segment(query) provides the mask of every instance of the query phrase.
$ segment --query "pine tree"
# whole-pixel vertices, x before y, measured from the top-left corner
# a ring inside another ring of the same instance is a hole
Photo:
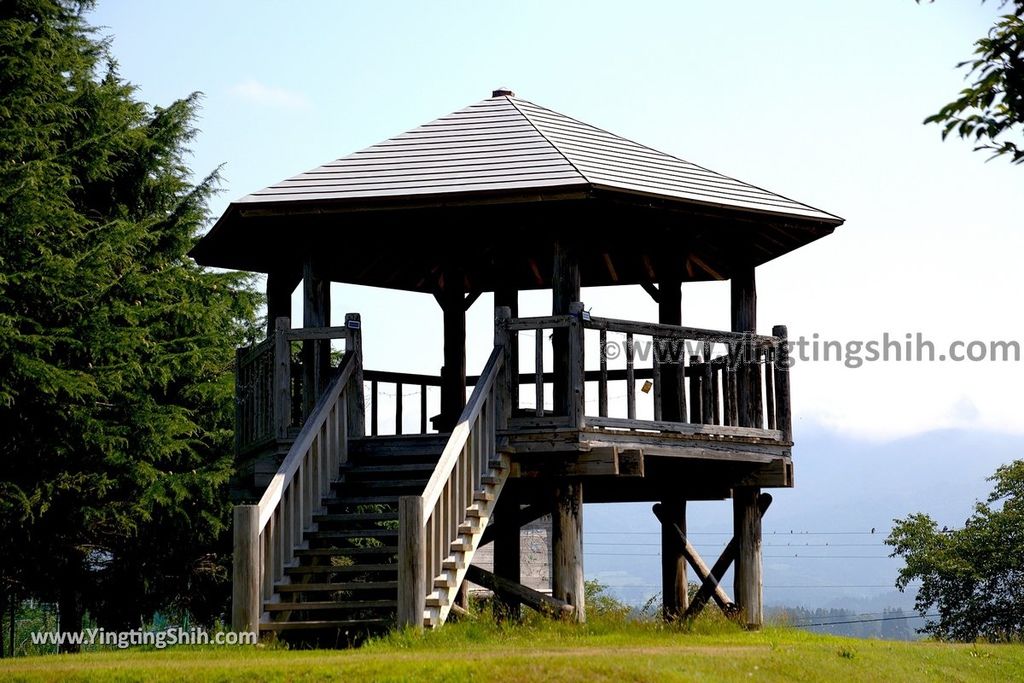
[[[259,299],[247,276],[203,270],[185,255],[207,220],[207,204],[218,182],[216,172],[193,184],[186,161],[199,99],[196,94],[160,109],[137,100],[135,89],[119,77],[107,45],[84,21],[91,3],[66,0],[9,0],[0,6],[0,426],[0,580],[24,594],[59,602],[63,629],[74,630],[86,609],[111,628],[137,625],[155,610],[178,607],[211,619],[223,606],[223,542],[228,514],[226,483],[231,474],[232,376],[233,349],[252,332]]]

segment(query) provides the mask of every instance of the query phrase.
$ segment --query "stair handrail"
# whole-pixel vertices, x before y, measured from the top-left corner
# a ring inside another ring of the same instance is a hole
[[[474,495],[483,488],[483,477],[497,451],[497,430],[505,428],[511,407],[508,403],[507,323],[511,314],[507,307],[499,307],[495,324],[495,345],[464,408],[421,495],[402,497],[399,502],[399,580],[398,625],[422,628],[427,595],[432,591],[434,578],[440,573],[443,560],[448,556],[466,508],[473,503]]]
[[[294,562],[296,549],[303,541],[304,531],[312,527],[313,519],[341,465],[347,461],[349,433],[361,433],[361,429],[350,430],[349,417],[362,411],[352,411],[351,401],[361,398],[362,370],[361,346],[355,342],[345,353],[334,377],[319,400],[257,504],[234,506],[234,521],[232,626],[235,631],[258,632],[264,602],[271,600],[274,594],[274,583],[284,581],[284,570]]]

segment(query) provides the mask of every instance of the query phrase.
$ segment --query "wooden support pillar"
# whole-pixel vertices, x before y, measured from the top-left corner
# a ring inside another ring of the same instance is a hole
[[[465,287],[463,274],[458,268],[445,269],[442,287],[437,297],[443,313],[443,362],[441,382],[441,419],[437,426],[438,430],[443,432],[450,431],[454,426],[465,405],[466,395],[466,356]]]
[[[292,295],[301,278],[301,273],[296,269],[292,271],[275,271],[267,274],[266,295],[268,337],[273,336],[275,320],[280,317],[292,319]]]
[[[519,519],[520,507],[519,501],[507,492],[498,501],[496,513],[496,534],[494,540],[493,559],[494,575],[516,584],[521,583],[521,527]],[[513,620],[518,620],[520,616],[520,606],[517,600],[500,597],[499,616]]]
[[[579,481],[562,480],[555,484],[552,518],[552,591],[553,597],[574,606],[573,618],[580,623],[585,622],[584,583],[582,537],[583,508],[582,485]]]
[[[506,360],[508,364],[508,375],[511,379],[509,386],[509,399],[513,413],[519,408],[519,358],[518,333],[510,332],[508,336],[509,351]],[[496,316],[499,309],[506,306],[509,310],[509,318],[519,318],[518,306],[519,292],[513,285],[502,285],[494,291],[494,305]]]
[[[688,594],[687,563],[684,551],[684,545],[679,532],[686,533],[686,500],[681,500],[662,501],[660,510],[663,517],[661,528],[662,593],[663,599],[663,616],[666,621],[674,621],[681,618],[689,607]]]
[[[738,617],[742,625],[751,630],[760,629],[763,624],[763,595],[761,513],[758,501],[761,489],[754,487],[738,487],[733,490],[734,536],[737,542],[736,564],[734,578],[734,591],[735,601],[739,609]]]
[[[255,505],[238,505],[233,510],[233,561],[231,626],[234,631],[251,633],[259,631],[259,621],[262,610],[261,592],[259,526],[259,507]]]
[[[742,268],[733,273],[731,283],[731,327],[733,332],[752,333],[756,332],[757,318],[756,286],[754,266]],[[748,348],[738,348],[732,351],[738,355],[739,361],[736,366],[737,419],[739,426],[748,427],[755,426],[754,411],[755,396],[752,380],[753,371],[748,362],[752,360],[752,351]]]
[[[683,378],[683,348],[669,343],[665,348],[671,354],[679,353],[679,358],[659,359],[659,381],[660,419],[671,422],[684,422],[687,418],[683,409],[685,402],[682,396],[685,390]],[[659,305],[659,323],[667,325],[682,325],[681,304],[681,280],[673,278],[662,281],[659,287],[657,301]]]
[[[330,327],[330,281],[323,277],[320,268],[313,257],[307,257],[303,267],[303,327]],[[330,340],[303,341],[303,413],[305,417],[310,415],[330,376]]]
[[[571,303],[580,301],[581,280],[578,255],[574,247],[562,241],[556,241],[554,245],[552,279],[552,315],[566,315],[570,313]],[[569,381],[570,367],[569,331],[565,328],[553,329],[553,407],[555,415],[569,415],[571,402]]]

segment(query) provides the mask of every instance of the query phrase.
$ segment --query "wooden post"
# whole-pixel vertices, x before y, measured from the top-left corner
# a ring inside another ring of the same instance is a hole
[[[274,329],[274,340],[273,393],[273,407],[276,438],[280,440],[286,439],[292,418],[291,355],[291,344],[284,335],[291,327],[290,319],[286,317],[275,318]]]
[[[426,555],[423,501],[420,496],[401,496],[399,500],[398,586],[397,622],[399,627],[410,627],[416,630],[422,630],[426,605]]]
[[[739,616],[742,625],[751,630],[760,629],[763,623],[763,599],[761,517],[758,501],[760,489],[755,487],[738,487],[733,490],[734,533],[737,543],[734,590],[735,600],[740,611]]]
[[[292,271],[275,271],[268,273],[266,284],[266,294],[268,337],[272,336],[276,319],[281,317],[292,318],[292,295],[300,279],[299,269]]]
[[[660,511],[662,516],[661,537],[663,616],[666,621],[675,621],[682,617],[688,607],[688,591],[687,566],[683,544],[675,527],[686,534],[686,500],[662,501]]]
[[[445,269],[443,287],[438,297],[443,313],[443,351],[444,363],[442,368],[441,391],[441,420],[438,426],[440,432],[450,431],[454,426],[465,405],[466,395],[466,367],[465,289],[463,275],[459,269]]]
[[[682,410],[682,394],[685,390],[682,381],[682,371],[683,351],[680,347],[678,358],[660,358],[660,412],[662,420],[672,422],[682,422],[687,420]],[[659,315],[659,324],[682,325],[681,304],[681,280],[677,279],[661,281],[658,293]],[[674,354],[676,350],[671,340],[666,340],[669,352]]]
[[[552,315],[566,315],[570,313],[571,303],[580,301],[580,271],[576,250],[564,242],[556,241],[554,245],[554,258],[552,274]],[[570,393],[569,378],[570,370],[569,331],[563,327],[553,330],[553,410],[555,415],[570,416]]]
[[[555,484],[552,520],[552,587],[553,597],[574,606],[573,618],[580,623],[585,621],[582,527],[583,500],[581,482],[563,480]]]
[[[496,514],[496,534],[494,538],[493,557],[494,574],[514,584],[521,584],[521,528],[519,516],[520,502],[507,492],[498,500]],[[520,618],[520,605],[518,601],[502,598],[498,615],[515,621]]]
[[[772,335],[781,339],[776,350],[774,366],[774,379],[776,426],[782,433],[783,440],[793,442],[789,369],[791,361],[789,354],[788,339],[788,328],[784,325],[778,325],[773,327]]]
[[[582,320],[584,308],[584,303],[576,301],[571,303],[569,313],[572,317],[570,321],[568,339],[569,352],[568,357],[569,362],[567,387],[568,393],[568,412],[570,425],[578,429],[582,428],[585,423],[585,386],[584,329]]]
[[[731,327],[733,332],[748,333],[756,333],[756,294],[755,271],[753,266],[739,268],[731,277]],[[753,426],[754,405],[752,375],[749,364],[753,359],[753,349],[741,345],[736,351],[739,355],[736,367],[737,420],[740,426],[747,427]]]
[[[347,414],[348,436],[359,439],[365,435],[365,406],[362,339],[361,334],[361,317],[359,313],[346,313],[345,318],[345,325],[348,331],[347,350],[351,350],[355,357],[356,365],[353,372],[348,397]]]
[[[507,324],[512,315],[509,306],[497,306],[495,310],[494,337],[494,345],[504,348],[504,360],[495,394],[497,403],[495,407],[496,429],[500,430],[507,428],[509,419],[516,404],[513,398],[513,392],[517,385],[518,376],[513,369],[512,357],[514,350],[510,339],[516,334],[509,332]]]
[[[512,381],[509,385],[509,396],[512,413],[519,408],[519,358],[518,333],[514,332],[508,335],[509,352],[506,356],[510,376]],[[506,307],[509,311],[509,318],[519,318],[518,299],[518,291],[513,285],[501,285],[494,291],[494,304],[496,315],[499,308]]]
[[[234,507],[233,522],[232,629],[237,632],[258,633],[261,611],[261,580],[259,532],[259,507],[255,505],[239,505]]]
[[[330,373],[330,340],[303,341],[303,413],[304,419],[310,415],[325,386]],[[303,327],[330,327],[330,282],[322,277],[313,257],[306,257],[303,269]]]

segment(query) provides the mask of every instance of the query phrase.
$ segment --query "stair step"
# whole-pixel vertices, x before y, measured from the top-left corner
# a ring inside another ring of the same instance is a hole
[[[398,505],[399,495],[373,495],[371,496],[339,496],[324,498],[322,502],[326,507],[341,506],[369,505],[378,504],[389,504]]]
[[[342,474],[346,475],[355,474],[375,474],[379,473],[383,474],[402,473],[424,473],[428,475],[432,473],[436,466],[434,463],[402,463],[373,465],[364,465],[359,463],[342,465],[340,470]]]
[[[365,454],[379,456],[412,455],[431,455],[436,458],[441,453],[449,438],[449,434],[411,435],[392,435],[349,439],[349,452],[352,457]]]
[[[260,631],[322,630],[333,629],[361,629],[369,627],[382,627],[390,625],[394,620],[388,619],[365,619],[361,620],[332,620],[265,622],[260,624]]]
[[[398,550],[397,546],[375,546],[373,547],[362,547],[340,548],[335,547],[325,548],[315,548],[298,550],[294,551],[297,556],[340,557],[366,555],[393,555],[397,554]]]
[[[450,550],[454,552],[461,552],[463,553],[472,551],[473,547],[471,543],[464,541],[453,541],[450,545]]]
[[[323,574],[382,573],[397,573],[398,568],[398,564],[367,564],[365,565],[331,566],[332,565],[309,565],[285,568],[285,574],[293,576],[298,575]]]
[[[478,525],[467,523],[463,523],[458,526],[457,530],[459,534],[465,534],[467,535],[479,533],[481,529]]]
[[[466,509],[466,516],[470,518],[481,518],[485,516],[485,512],[475,505]]]
[[[488,475],[482,475],[481,478],[481,483],[485,485],[492,486],[497,485],[501,483],[501,479],[499,477]]]
[[[398,586],[397,581],[363,582],[338,582],[308,583],[304,584],[298,583],[275,584],[275,592],[282,593],[323,592],[354,591],[374,591],[395,590]]]
[[[395,608],[398,600],[366,600],[364,601],[322,601],[265,603],[264,610],[270,612],[339,610]]]
[[[495,495],[492,493],[484,491],[476,491],[473,496],[473,500],[478,501],[489,502],[495,500]]]
[[[506,469],[506,466],[503,460],[497,459],[493,459],[488,461],[488,466],[491,470],[502,471]]]
[[[426,598],[426,603],[425,603],[427,607],[441,607],[448,604],[447,600],[444,600],[440,597],[435,595],[431,595]]]
[[[398,489],[421,490],[425,485],[428,478],[421,479],[397,479],[393,480],[385,479],[382,480],[336,481],[331,484],[335,489],[349,487],[363,489]]]
[[[450,577],[442,575],[434,578],[433,584],[434,588],[445,590],[447,590],[453,587],[451,583],[452,579]]]
[[[442,561],[441,570],[456,571],[464,566],[464,563],[460,563],[457,559],[451,558],[447,558]]]
[[[396,529],[389,529],[378,527],[372,528],[348,530],[319,530],[312,532],[307,532],[307,537],[319,539],[338,539],[371,538],[377,539],[386,538],[397,538],[399,531]]]
[[[313,516],[314,521],[320,523],[346,523],[398,521],[398,512],[382,512],[380,513],[352,513],[318,514]]]

